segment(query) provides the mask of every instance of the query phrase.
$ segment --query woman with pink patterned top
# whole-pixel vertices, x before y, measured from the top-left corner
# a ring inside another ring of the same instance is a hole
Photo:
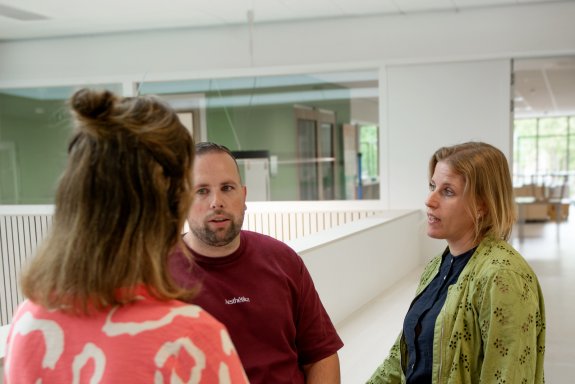
[[[173,283],[167,272],[167,257],[175,247],[182,249],[180,231],[191,203],[192,167],[194,152],[193,140],[172,109],[153,97],[120,98],[110,92],[83,89],[75,93],[69,101],[75,118],[75,131],[69,146],[68,163],[58,187],[51,231],[21,276],[21,285],[27,299],[18,307],[9,331],[4,368],[5,384],[22,383],[246,383],[247,379],[235,349],[224,326],[199,307],[178,300],[192,297],[194,292],[184,290]]]

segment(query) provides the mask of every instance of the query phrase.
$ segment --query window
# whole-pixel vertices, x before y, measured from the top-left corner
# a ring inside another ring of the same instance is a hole
[[[336,114],[332,111],[311,109],[307,108],[298,107],[294,108],[296,121],[298,142],[297,149],[297,157],[296,161],[298,169],[299,193],[298,200],[333,200],[335,196],[335,178],[336,162],[334,142],[334,129],[336,122]]]
[[[377,176],[377,144],[366,137],[377,137],[378,111],[378,73],[376,69],[356,71],[205,79],[153,82],[141,83],[138,88],[141,94],[154,94],[166,99],[182,113],[187,111],[186,100],[194,98],[201,107],[197,110],[203,128],[199,140],[209,140],[225,145],[233,151],[266,151],[270,153],[269,182],[269,199],[275,201],[320,200],[342,200],[360,198],[379,199],[379,183],[372,189],[377,191],[360,196],[352,191],[358,188],[360,180],[371,180]],[[362,129],[354,133],[354,144],[348,148],[344,147],[344,127],[358,121],[371,128]],[[358,175],[358,166],[347,166],[343,157],[352,158],[365,149],[367,162],[361,161],[368,174]],[[364,137],[361,149],[359,135]]]
[[[553,117],[518,119],[514,122],[514,186],[531,185],[544,186],[549,197],[573,198],[575,194],[575,116]]]
[[[373,182],[379,180],[379,160],[378,125],[362,125],[360,128],[360,150],[362,162],[362,179],[366,182]]]
[[[177,110],[183,122],[192,132],[196,140],[211,140],[227,146],[233,151],[269,151],[269,193],[263,194],[273,201],[317,200],[379,199],[379,181],[372,186],[373,193],[366,193],[368,183],[377,177],[378,147],[369,137],[377,137],[378,111],[378,72],[375,68],[360,70],[226,78],[182,79],[156,82],[86,85],[92,88],[109,89],[120,95],[123,89],[136,88],[140,94],[153,94],[162,97]],[[56,185],[67,159],[67,146],[71,131],[71,126],[66,101],[80,86],[68,86],[0,89],[0,204],[53,204]],[[312,122],[297,119],[295,109],[312,111],[319,117]],[[344,140],[344,126],[357,126],[351,141]],[[356,162],[345,162],[344,152]],[[363,158],[359,166],[357,160],[361,152]],[[356,193],[363,188],[363,193]]]

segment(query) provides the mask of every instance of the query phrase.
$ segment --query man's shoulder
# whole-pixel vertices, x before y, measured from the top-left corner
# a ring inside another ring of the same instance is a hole
[[[271,254],[275,255],[275,259],[293,260],[297,260],[299,264],[300,257],[295,250],[285,243],[270,236],[252,231],[242,230],[242,240],[248,249],[250,253],[255,253],[265,255],[267,256]]]
[[[291,249],[287,244],[283,242],[268,235],[248,230],[242,230],[241,233],[244,241],[253,242],[257,242],[260,244],[268,244],[266,245],[282,248]]]

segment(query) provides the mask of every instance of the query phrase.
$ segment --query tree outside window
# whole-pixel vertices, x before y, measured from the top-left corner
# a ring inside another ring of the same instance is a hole
[[[524,119],[516,119],[514,125],[514,165],[513,169],[515,186],[536,184],[550,189],[554,188],[558,190],[565,184],[563,197],[572,199],[575,195],[575,116],[567,117],[551,117]]]

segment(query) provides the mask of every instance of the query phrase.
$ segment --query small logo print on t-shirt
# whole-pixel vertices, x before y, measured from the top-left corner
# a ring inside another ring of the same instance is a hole
[[[250,302],[250,299],[243,296],[239,297],[237,297],[230,299],[225,299],[225,303],[228,304],[236,304],[241,303]]]

